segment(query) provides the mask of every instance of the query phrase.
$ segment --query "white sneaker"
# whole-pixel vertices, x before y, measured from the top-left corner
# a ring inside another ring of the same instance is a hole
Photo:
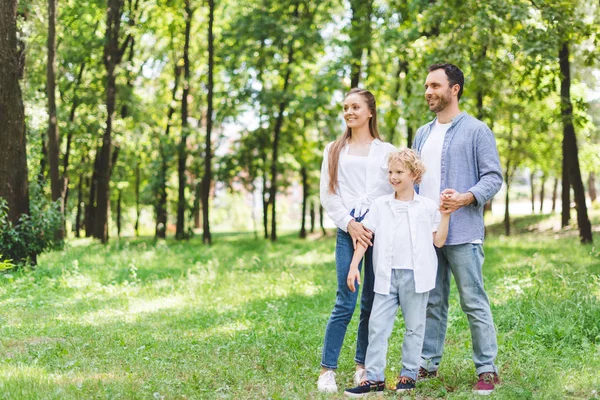
[[[355,386],[359,386],[362,382],[367,380],[367,373],[365,368],[361,368],[357,369],[353,377],[353,382]]]
[[[335,381],[335,371],[330,370],[322,374],[318,379],[317,386],[319,392],[328,393],[334,393],[338,391],[337,385]]]

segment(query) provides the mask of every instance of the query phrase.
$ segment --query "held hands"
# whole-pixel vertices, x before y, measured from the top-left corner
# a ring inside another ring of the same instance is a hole
[[[439,211],[444,214],[453,212],[464,206],[471,204],[475,201],[474,195],[470,192],[460,193],[453,189],[446,189],[441,192],[440,197],[440,206]]]
[[[374,234],[360,223],[352,220],[347,224],[347,230],[350,235],[352,239],[354,250],[357,246],[357,242],[361,244],[365,247],[372,246],[371,240]]]
[[[360,273],[357,265],[351,265],[350,268],[347,279],[347,283],[348,287],[351,291],[351,292],[355,292],[356,291],[355,282],[359,285],[361,284],[360,275]]]

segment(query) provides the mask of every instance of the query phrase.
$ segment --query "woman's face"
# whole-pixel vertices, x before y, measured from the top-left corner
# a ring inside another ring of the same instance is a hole
[[[372,115],[372,114],[365,99],[361,94],[353,93],[346,97],[343,104],[344,118],[348,127],[352,129],[367,126]]]

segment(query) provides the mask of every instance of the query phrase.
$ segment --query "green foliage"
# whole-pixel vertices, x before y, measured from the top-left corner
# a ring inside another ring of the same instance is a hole
[[[40,193],[40,187],[33,184],[30,188],[31,193],[30,206],[30,213],[22,215],[17,224],[13,224],[8,218],[8,206],[6,200],[0,197],[0,254],[7,258],[9,263],[14,260],[17,264],[23,264],[34,261],[37,255],[46,250],[60,248],[64,242],[55,238],[60,228],[62,221],[58,202],[53,203]],[[0,265],[0,270],[2,265],[8,266],[4,260]]]

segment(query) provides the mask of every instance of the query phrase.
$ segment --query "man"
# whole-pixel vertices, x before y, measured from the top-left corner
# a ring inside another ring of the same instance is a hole
[[[436,250],[438,259],[438,269],[435,288],[430,292],[428,304],[424,343],[422,352],[419,379],[426,379],[436,376],[442,356],[447,325],[448,301],[450,289],[450,273],[454,276],[459,293],[461,306],[468,318],[472,339],[473,359],[479,379],[472,390],[479,394],[490,394],[499,382],[497,367],[493,364],[497,354],[497,340],[490,307],[482,278],[484,226],[483,213],[484,204],[498,192],[502,183],[502,174],[495,139],[490,129],[482,122],[460,110],[458,104],[463,91],[464,75],[459,68],[451,64],[437,64],[430,66],[425,85],[425,97],[431,111],[436,112],[436,119],[418,129],[413,146],[421,156],[427,170],[418,189],[419,193],[438,202],[443,210],[453,211],[446,246]]]

